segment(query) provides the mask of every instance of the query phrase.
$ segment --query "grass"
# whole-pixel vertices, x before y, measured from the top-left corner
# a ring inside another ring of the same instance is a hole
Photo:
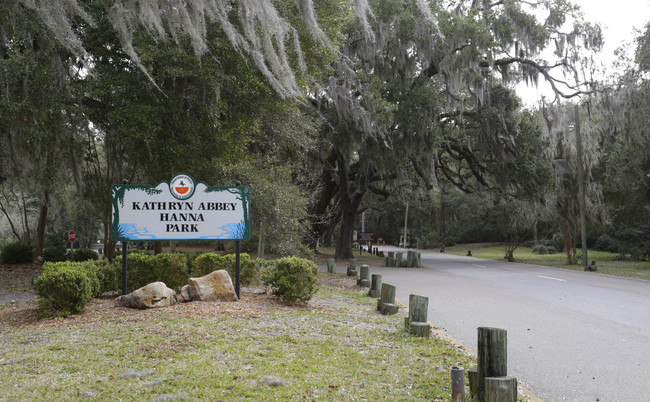
[[[326,307],[272,310],[266,315],[251,314],[185,317],[165,312],[154,314],[137,313],[126,316],[111,313],[92,323],[60,321],[62,325],[44,327],[0,327],[0,394],[6,400],[119,400],[166,400],[171,399],[216,400],[428,400],[450,398],[450,368],[456,365],[468,368],[475,364],[472,357],[461,352],[446,341],[433,337],[428,339],[411,336],[402,329],[404,310],[394,316],[382,316],[375,311],[376,300],[359,291],[323,286],[317,295],[317,304]],[[274,377],[280,377],[285,385],[273,386]]]
[[[597,262],[597,272],[612,275],[650,280],[650,262],[646,261],[620,261],[616,259],[620,254],[598,251],[588,250],[588,257],[589,261],[594,260]],[[570,265],[566,263],[567,260],[566,253],[558,253],[542,255],[534,254],[531,248],[527,247],[519,247],[514,251],[515,262],[547,266],[573,270],[582,270],[585,268],[581,265]],[[446,249],[447,253],[458,255],[467,255],[467,251],[471,249],[473,257],[497,260],[504,260],[505,250],[505,245],[494,246],[458,245]],[[581,251],[578,249],[578,255],[581,256]]]

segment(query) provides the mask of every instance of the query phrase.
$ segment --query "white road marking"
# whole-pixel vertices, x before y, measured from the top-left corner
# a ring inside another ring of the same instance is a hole
[[[486,266],[482,265],[475,264],[471,264],[476,267],[486,268]]]
[[[542,278],[547,279],[558,281],[564,282],[567,280],[556,278],[550,277],[538,275],[538,277]]]

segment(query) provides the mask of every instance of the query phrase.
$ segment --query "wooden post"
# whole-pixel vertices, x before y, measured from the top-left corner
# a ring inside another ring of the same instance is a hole
[[[467,370],[470,393],[470,398],[474,399],[478,392],[478,369],[477,367],[473,367]]]
[[[428,310],[428,297],[410,294],[409,299],[409,317],[411,321],[427,322]]]
[[[389,251],[388,254],[386,261],[386,265],[387,267],[391,267],[394,266],[395,260],[395,254],[393,251]]]
[[[409,297],[409,309],[408,328],[410,333],[419,336],[430,337],[431,326],[427,323],[428,307],[428,298],[421,296],[411,294]]]
[[[431,330],[431,326],[429,323],[425,322],[418,322],[412,321],[410,322],[409,331],[410,333],[416,336],[429,338],[430,336]]]
[[[517,402],[517,381],[515,377],[510,377],[504,376],[502,377],[487,377],[484,379],[485,395],[485,402]]]
[[[334,257],[327,260],[329,261],[328,262],[327,264],[328,268],[328,273],[332,273],[332,274],[336,273],[336,265]]]
[[[387,315],[391,315],[397,313],[398,307],[395,303],[395,296],[396,290],[395,286],[383,283],[381,291],[381,296],[378,303],[378,309],[382,314]]]
[[[415,267],[420,267],[421,265],[421,253],[416,253],[416,263]]]
[[[370,287],[371,282],[370,281],[370,279],[369,266],[366,264],[364,264],[360,266],[360,278],[357,282],[357,286]]]
[[[357,276],[358,272],[357,273],[356,261],[353,257],[352,259],[350,259],[348,268],[347,272],[347,276]]]
[[[369,291],[368,295],[372,297],[379,298],[381,295],[382,283],[382,276],[377,274],[372,274],[371,277],[371,288]]]
[[[395,266],[397,267],[401,267],[403,253],[401,252],[397,252],[396,255],[395,262]]]
[[[484,327],[479,327],[478,330],[478,388],[477,396],[479,401],[485,401],[485,384],[484,379],[487,377],[502,377],[507,376],[507,331],[503,329]]]
[[[413,257],[414,252],[410,250],[409,249],[407,252],[407,261],[406,266],[409,267],[413,267],[414,261],[413,262],[414,256]]]

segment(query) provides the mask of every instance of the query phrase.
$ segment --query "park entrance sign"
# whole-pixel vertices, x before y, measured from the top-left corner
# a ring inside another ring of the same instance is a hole
[[[182,173],[174,176],[169,183],[161,182],[155,186],[123,185],[113,185],[111,191],[111,240],[122,242],[122,293],[127,294],[127,242],[132,241],[223,240],[235,240],[236,248],[236,266],[235,289],[238,299],[240,295],[240,261],[241,241],[250,239],[250,188],[241,186],[231,187],[210,187],[203,183],[195,183],[190,175]]]
[[[155,186],[119,185],[112,186],[111,197],[112,208],[111,223],[111,239],[115,241],[207,240],[248,240],[250,236],[250,189],[246,187],[210,187],[203,183],[196,183],[189,174],[176,174],[169,183],[161,182]]]

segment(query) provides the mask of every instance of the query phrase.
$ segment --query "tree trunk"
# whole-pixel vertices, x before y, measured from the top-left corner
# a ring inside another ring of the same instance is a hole
[[[44,241],[47,218],[49,206],[49,191],[45,189],[44,199],[42,203],[41,202],[39,217],[36,236],[36,240],[35,251],[37,256],[41,256],[44,246]]]
[[[22,240],[21,236],[16,227],[14,224],[13,220],[12,220],[8,210],[5,208],[2,202],[0,202],[0,209],[3,213],[5,215],[14,235],[18,241],[22,241]]]
[[[30,243],[32,242],[32,238],[30,229],[29,224],[27,206],[27,202],[25,198],[25,195],[23,191],[21,191],[23,213],[24,225],[26,232],[26,241]]]
[[[318,239],[330,229],[334,225],[330,223],[326,222],[326,212],[337,191],[337,186],[332,177],[331,169],[325,168],[319,181],[321,186],[317,196],[317,200],[311,207],[309,213],[310,229],[308,234],[304,237],[303,242],[314,251],[317,245]],[[333,151],[326,162],[326,165],[333,164],[337,156]]]
[[[446,234],[445,215],[445,209],[444,196],[441,192],[441,200],[440,207],[438,211],[437,218],[438,234],[438,238],[441,242],[443,238],[444,238]]]
[[[264,219],[260,219],[260,225],[258,243],[258,248],[257,257],[259,258],[263,258],[264,256],[265,242],[265,232]]]
[[[349,205],[347,206],[342,206],[343,210],[342,210],[339,234],[336,247],[335,256],[336,259],[348,259],[353,257],[352,245],[354,229],[354,219],[356,215],[356,207]]]

